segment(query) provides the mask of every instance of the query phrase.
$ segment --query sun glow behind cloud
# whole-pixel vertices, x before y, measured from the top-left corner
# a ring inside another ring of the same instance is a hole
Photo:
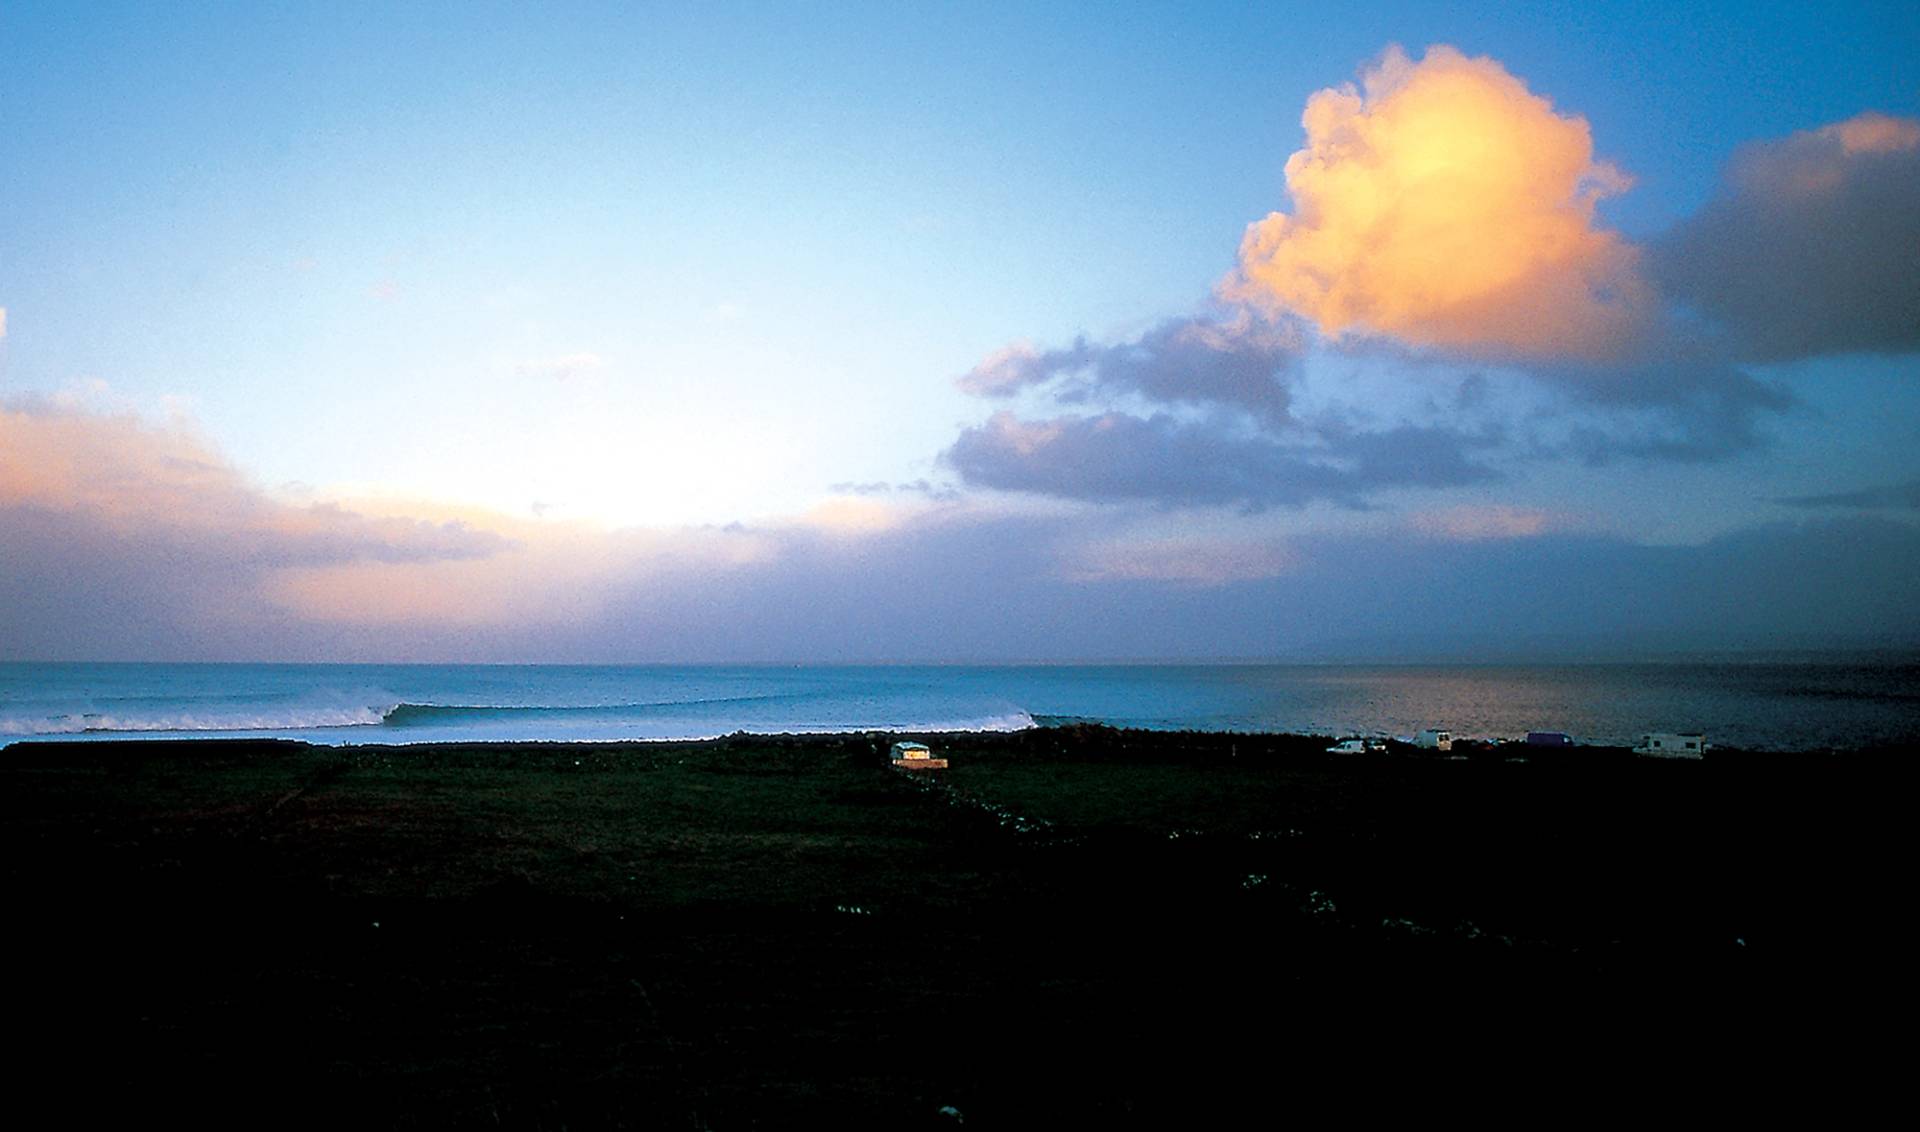
[[[344,483],[329,486],[328,494],[356,496],[376,494],[459,503],[513,515],[590,520],[609,527],[681,525],[749,520],[799,510],[822,494],[822,486],[793,476],[796,439],[755,418],[730,417],[723,407],[690,404],[668,416],[610,395],[531,412],[526,420],[489,422],[442,437],[424,438],[418,450],[382,484]]]

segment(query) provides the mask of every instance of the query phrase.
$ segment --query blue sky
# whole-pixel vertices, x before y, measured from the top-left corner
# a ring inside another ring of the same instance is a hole
[[[1591,571],[1646,549],[1697,553],[1760,530],[1818,542],[1807,523],[1875,523],[1876,585],[1899,589],[1915,521],[1899,490],[1920,478],[1920,363],[1899,327],[1920,280],[1834,251],[1809,264],[1754,233],[1780,199],[1736,188],[1728,170],[1838,169],[1828,212],[1791,212],[1792,232],[1911,232],[1920,189],[1900,124],[1920,117],[1920,15],[1909,5],[1653,5],[930,6],[14,5],[0,11],[0,386],[13,452],[13,581],[0,598],[1,653],[504,659],[878,656],[942,601],[909,576],[869,574],[882,547],[910,535],[1012,571],[980,596],[1058,622],[1054,635],[976,633],[967,656],[1260,655],[1308,647],[1328,633],[1289,578],[1326,611],[1349,603],[1323,548],[1475,547],[1493,591],[1551,586],[1541,549],[1600,540],[1570,560]],[[1245,337],[1194,358],[1152,344],[1235,323],[1219,297],[1250,223],[1304,209],[1288,178],[1309,97],[1376,71],[1396,43],[1424,76],[1444,43],[1552,104],[1548,125],[1583,119],[1593,159],[1623,173],[1581,229],[1626,247],[1650,296],[1630,349],[1574,359],[1432,320],[1337,329],[1285,287],[1247,303],[1273,334],[1275,410],[1181,391],[1188,365],[1245,359]],[[863,637],[769,618],[738,624],[768,593],[871,590],[881,608]],[[1912,597],[1786,618],[1780,633],[1913,634],[1920,626]],[[1775,272],[1840,279],[1832,306],[1785,319],[1721,279]],[[1077,366],[977,397],[955,383],[1010,347],[1065,355],[1084,336]],[[105,613],[61,553],[123,554],[145,601]],[[514,605],[496,614],[369,612],[364,595],[415,588]],[[509,549],[396,546],[388,521],[497,536]],[[344,538],[323,554],[245,542],[262,525]],[[1410,568],[1395,600],[1458,610],[1439,577]],[[243,570],[155,566],[152,548],[184,541]],[[1894,123],[1864,149],[1816,133],[1872,112]],[[1107,627],[1129,600],[1167,611],[1130,636]],[[1592,635],[1657,640],[1678,614]],[[747,596],[723,624],[717,561]],[[52,444],[90,455],[47,482]],[[214,469],[211,480],[169,481],[184,461]],[[148,512],[209,515],[188,533]]]

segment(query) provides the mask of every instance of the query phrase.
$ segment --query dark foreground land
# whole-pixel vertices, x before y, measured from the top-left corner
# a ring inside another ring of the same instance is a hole
[[[1557,1114],[1658,1103],[1701,1114],[1810,1099],[1840,1118],[1904,1062],[1904,1041],[1877,1038],[1876,1017],[1902,1028],[1911,996],[1904,936],[1907,796],[1897,754],[1807,757],[1722,754],[1687,764],[1588,750],[1505,758],[1326,757],[1323,739],[1141,734],[1084,728],[934,740],[955,762],[934,780],[891,770],[879,736],[733,739],[701,744],[330,749],[260,742],[18,745],[0,752],[12,1034],[7,1112],[192,1118],[202,1123],[717,1128],[804,1126],[966,1127],[1268,1125],[1303,1116]]]

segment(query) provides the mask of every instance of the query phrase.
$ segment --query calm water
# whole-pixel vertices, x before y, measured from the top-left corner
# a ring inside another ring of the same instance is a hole
[[[1596,664],[1553,666],[1322,666],[1318,665],[809,667],[737,666],[667,667],[81,664],[0,664],[0,745],[30,737],[282,736],[324,743],[410,743],[456,740],[597,740],[707,737],[735,732],[1010,729],[1066,720],[1088,720],[1142,728],[1401,735],[1443,726],[1462,736],[1519,737],[1529,730],[1563,730],[1582,742],[1622,744],[1647,731],[1702,731],[1712,744],[1757,749],[1825,749],[1920,743],[1920,662],[1909,662]]]

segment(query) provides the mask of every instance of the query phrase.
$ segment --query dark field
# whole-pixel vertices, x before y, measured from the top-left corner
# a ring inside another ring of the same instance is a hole
[[[1874,1040],[1873,1019],[1906,1014],[1907,798],[1896,755],[1758,756],[1719,751],[1702,762],[1665,762],[1588,749],[1504,758],[1329,757],[1318,739],[1148,734],[1084,728],[933,739],[955,766],[926,781],[890,769],[880,737],[742,738],[699,744],[334,749],[270,743],[19,744],[0,753],[15,1030],[31,1043],[12,1058],[14,1110],[223,1123],[718,1128],[818,1125],[897,1127],[965,1126],[1271,1124],[1302,1116],[1568,1114],[1683,1097],[1701,1113],[1807,1099],[1843,1119],[1901,1059],[1903,1045]]]

